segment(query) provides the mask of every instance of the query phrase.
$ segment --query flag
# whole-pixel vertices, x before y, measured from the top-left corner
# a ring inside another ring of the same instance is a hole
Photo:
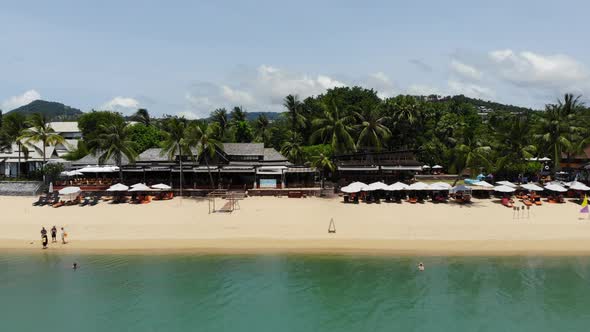
[[[586,195],[585,195],[584,199],[581,205],[582,206],[582,210],[581,208],[580,213],[589,213],[588,199]]]

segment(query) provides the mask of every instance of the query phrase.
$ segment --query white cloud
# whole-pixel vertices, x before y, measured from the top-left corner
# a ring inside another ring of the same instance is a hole
[[[371,88],[376,90],[379,97],[385,99],[393,96],[395,88],[391,80],[385,73],[381,72],[375,72],[377,73],[370,74],[366,82],[366,87]]]
[[[492,89],[475,84],[471,83],[467,83],[455,80],[449,80],[448,85],[450,94],[462,94],[466,96],[475,98],[488,99],[492,98],[495,94]]]
[[[472,80],[478,81],[482,78],[482,74],[479,70],[472,66],[466,64],[457,60],[453,59],[451,62],[451,68],[453,72],[464,78],[466,78]]]
[[[10,97],[1,103],[1,109],[8,111],[12,110],[21,106],[26,105],[35,100],[41,99],[41,96],[36,90],[32,89],[27,91],[20,95]]]
[[[406,93],[410,95],[421,95],[425,96],[432,95],[444,95],[444,93],[439,89],[435,87],[427,85],[419,84],[412,84],[407,88]]]
[[[590,77],[588,72],[584,65],[569,56],[561,54],[549,55],[543,55],[527,51],[516,53],[509,49],[493,51],[489,53],[489,58],[496,67],[502,79],[506,80],[519,85],[532,85],[550,87],[562,87],[566,85],[576,85],[576,83],[587,81]]]
[[[139,101],[133,98],[128,97],[124,97],[118,96],[109,101],[102,105],[102,109],[106,110],[123,112],[132,110],[136,110],[140,105]]]
[[[222,94],[225,99],[229,102],[240,105],[250,105],[254,103],[255,99],[247,92],[233,89],[226,85],[222,86]]]
[[[179,117],[183,117],[190,120],[197,119],[200,117],[195,113],[190,111],[180,111],[182,112],[178,112],[175,114]]]

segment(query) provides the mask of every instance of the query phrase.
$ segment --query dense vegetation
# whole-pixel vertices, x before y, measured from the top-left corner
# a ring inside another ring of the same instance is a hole
[[[25,116],[29,116],[36,113],[40,113],[44,115],[51,121],[67,121],[74,120],[83,113],[81,110],[56,102],[52,102],[41,100],[36,100],[28,104],[9,111],[5,114],[19,113]]]
[[[147,110],[141,109],[130,119],[138,122],[129,126],[119,113],[94,111],[81,115],[78,120],[85,139],[69,157],[76,160],[87,153],[99,154],[102,159],[113,158],[119,163],[123,155],[132,161],[145,149],[161,146],[169,157],[180,154],[190,158],[196,149],[202,149],[202,156],[211,156],[212,151],[222,148],[221,142],[263,142],[266,146],[275,148],[296,164],[311,164],[326,172],[334,171],[331,156],[358,151],[375,151],[408,149],[416,151],[419,160],[430,165],[441,164],[451,173],[462,173],[465,169],[511,175],[538,170],[540,166],[525,161],[531,157],[548,156],[554,161],[553,166],[556,171],[563,156],[578,154],[590,141],[590,111],[576,97],[569,95],[539,111],[459,96],[450,97],[401,95],[383,100],[372,90],[359,87],[343,87],[328,90],[323,94],[302,100],[292,94],[284,98],[284,112],[274,119],[261,112],[253,119],[243,107],[234,107],[231,111],[215,109],[207,119],[193,120],[168,116],[156,119],[151,118]],[[4,142],[21,142],[25,119],[16,117],[21,115],[10,113],[3,116],[2,135]]]

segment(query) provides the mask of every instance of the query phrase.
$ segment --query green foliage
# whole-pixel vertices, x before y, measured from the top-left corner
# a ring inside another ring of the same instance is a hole
[[[73,161],[78,160],[84,157],[90,153],[85,140],[79,140],[75,149],[74,149],[62,157],[66,160]]]
[[[60,175],[60,173],[64,171],[64,165],[60,163],[53,163],[46,165],[46,166],[43,171],[43,172],[46,176],[48,181],[54,181],[58,179]]]
[[[73,108],[60,103],[55,102],[51,102],[40,100],[35,100],[35,101],[10,111],[6,114],[13,114],[17,113],[22,115],[26,117],[35,114],[42,114],[48,119],[52,121],[60,121],[71,120],[75,119],[83,114],[79,109]]]
[[[100,133],[100,128],[103,126],[113,125],[120,126],[125,124],[125,120],[121,114],[119,113],[107,111],[96,111],[92,111],[84,114],[78,119],[78,126],[81,131],[83,136],[86,141],[89,148],[91,149],[95,148],[94,144],[97,140]]]
[[[235,122],[233,126],[234,132],[234,136],[235,142],[244,143],[248,143],[252,141],[254,136],[254,133],[249,123],[245,121],[238,121],[240,122]]]
[[[137,153],[141,153],[146,150],[150,148],[157,148],[164,139],[166,135],[161,130],[153,126],[147,126],[143,124],[139,123],[132,125],[128,126],[127,130],[129,135],[129,139],[137,144]]]

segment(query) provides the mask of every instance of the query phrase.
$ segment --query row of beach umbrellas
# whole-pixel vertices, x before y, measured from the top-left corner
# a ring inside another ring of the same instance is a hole
[[[400,191],[404,190],[415,191],[419,191],[432,190],[437,191],[451,190],[452,186],[447,183],[441,182],[434,183],[428,184],[421,182],[417,182],[410,185],[401,182],[397,182],[391,185],[388,185],[382,182],[378,182],[372,183],[368,185],[364,183],[360,182],[354,182],[346,186],[341,188],[341,191],[347,193],[356,193],[362,191],[374,191],[378,190],[391,191]]]
[[[120,183],[113,185],[106,190],[112,192],[123,192],[127,191],[132,192],[143,192],[150,191],[169,190],[172,188],[168,185],[164,184],[157,184],[150,187],[142,183],[135,184],[129,187]],[[76,186],[69,186],[65,187],[57,192],[61,195],[73,195],[79,193],[81,190],[81,188]]]
[[[568,191],[569,189],[579,191],[590,191],[590,187],[587,186],[581,182],[575,181],[564,183],[553,182],[549,183],[543,187],[533,183],[530,183],[522,185],[517,185],[508,181],[498,181],[499,186],[494,187],[494,190],[499,192],[510,193],[516,191],[519,187],[526,190],[531,191],[541,191],[546,190],[563,193]]]

